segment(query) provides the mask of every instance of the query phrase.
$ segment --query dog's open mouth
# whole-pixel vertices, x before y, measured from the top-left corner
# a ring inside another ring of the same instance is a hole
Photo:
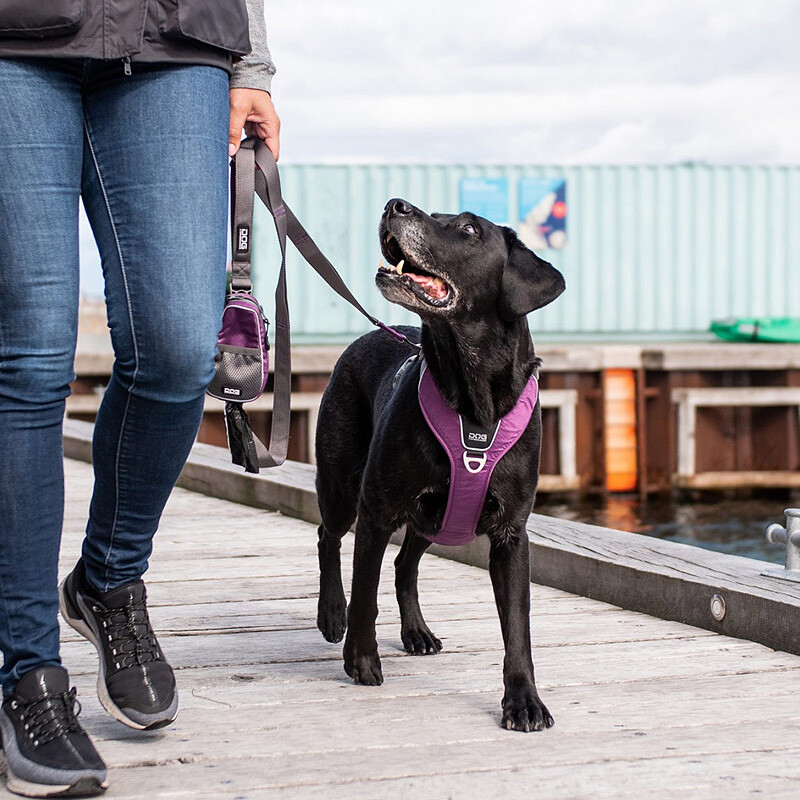
[[[382,252],[389,263],[389,267],[381,261],[379,268],[379,274],[397,278],[423,302],[436,307],[442,307],[448,305],[452,295],[452,290],[449,284],[441,277],[417,265],[407,256],[403,252],[396,238],[387,232],[384,236],[382,242]]]

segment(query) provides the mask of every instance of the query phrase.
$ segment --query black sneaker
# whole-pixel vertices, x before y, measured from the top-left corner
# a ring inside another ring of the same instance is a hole
[[[175,720],[178,708],[178,697],[173,671],[165,659],[151,626],[146,606],[146,590],[143,582],[139,580],[114,589],[97,597],[93,596],[86,583],[83,562],[79,561],[75,568],[59,587],[61,614],[67,622],[95,646],[99,657],[98,692],[101,703],[111,715],[124,724],[139,730],[160,728]]]
[[[76,689],[70,689],[66,670],[60,667],[43,667],[26,674],[18,682],[13,694],[3,702],[0,712],[0,736],[6,769],[8,791],[31,797],[84,796],[99,794],[107,788],[105,764],[77,720],[80,706],[76,699]]]

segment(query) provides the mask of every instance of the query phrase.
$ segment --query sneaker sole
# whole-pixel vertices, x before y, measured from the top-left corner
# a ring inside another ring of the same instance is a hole
[[[22,796],[38,798],[83,796],[100,795],[108,788],[108,782],[90,777],[81,778],[70,784],[55,785],[47,784],[38,784],[23,780],[15,776],[4,757],[0,752],[0,773],[6,772],[6,788],[11,792]]]
[[[87,623],[81,618],[72,616],[67,606],[67,600],[65,587],[66,579],[59,586],[59,606],[62,617],[70,626],[91,643],[95,647],[98,657],[98,667],[97,692],[99,700],[106,711],[114,718],[123,724],[136,730],[155,730],[166,726],[174,722],[177,717],[177,713],[172,717],[146,725],[137,722],[128,717],[115,703],[107,691],[105,665],[101,647],[94,633]]]

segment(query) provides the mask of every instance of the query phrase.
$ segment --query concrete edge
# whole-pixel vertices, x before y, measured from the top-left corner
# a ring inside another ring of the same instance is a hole
[[[761,575],[768,563],[624,532],[532,514],[528,523],[532,582],[544,585],[664,619],[677,621],[730,636],[751,640],[779,650],[800,654],[800,584]],[[254,476],[231,464],[227,449],[197,443],[193,449],[177,485],[181,487],[231,501],[277,511],[318,525],[320,520],[315,491],[315,467],[293,461]],[[74,420],[64,420],[64,456],[90,462],[93,424]],[[454,548],[432,545],[429,553],[488,570],[489,544],[484,537],[467,546]],[[719,621],[710,612],[713,596],[722,596],[726,615]],[[391,539],[399,545],[404,533],[399,530]]]

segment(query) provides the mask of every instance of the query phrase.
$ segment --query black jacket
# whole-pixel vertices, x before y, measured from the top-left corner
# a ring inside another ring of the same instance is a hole
[[[72,57],[128,61],[206,64],[223,67],[230,72],[233,60],[250,52],[247,5],[246,0],[0,0],[0,57],[19,56]]]

